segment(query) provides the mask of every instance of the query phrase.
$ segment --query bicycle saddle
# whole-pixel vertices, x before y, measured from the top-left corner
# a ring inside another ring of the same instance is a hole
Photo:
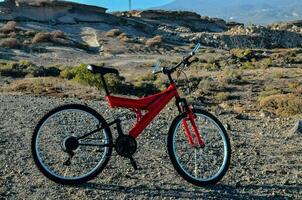
[[[114,74],[119,75],[119,74],[118,70],[117,70],[113,68],[101,67],[91,64],[90,63],[87,67],[88,70],[95,74],[98,73],[102,75],[108,74],[110,73]]]

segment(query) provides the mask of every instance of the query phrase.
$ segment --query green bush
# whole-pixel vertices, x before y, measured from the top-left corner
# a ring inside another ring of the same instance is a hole
[[[273,59],[271,58],[265,58],[263,59],[262,59],[260,63],[261,67],[262,68],[266,69],[273,66]]]
[[[299,96],[292,94],[275,94],[261,99],[260,104],[260,108],[268,110],[278,115],[287,116],[299,114],[302,114],[302,100],[301,96]]]
[[[248,69],[246,70],[250,69],[254,69],[255,68],[252,62],[248,61],[246,63],[245,61],[242,65],[242,69]]]
[[[233,49],[231,50],[231,54],[237,58],[241,61],[251,61],[251,60],[254,56],[254,52],[250,49],[240,49],[236,48],[238,49]]]
[[[231,95],[230,94],[229,92],[220,92],[216,94],[215,99],[220,102],[224,101],[229,100]]]
[[[223,72],[223,74],[220,78],[219,76],[219,82],[226,84],[224,83],[238,83],[241,79],[242,81],[242,72],[241,70],[225,68]]]
[[[283,92],[279,89],[276,89],[275,87],[271,85],[267,85],[259,94],[258,96],[258,100],[260,101],[264,98],[270,96],[282,93]]]
[[[44,77],[51,76],[55,77],[59,75],[60,73],[60,69],[53,67],[45,68],[47,67],[42,66],[38,66],[28,61],[21,61],[17,62],[7,63],[1,66],[0,71],[0,75],[5,76],[17,78],[22,78],[26,76],[35,77]]]
[[[82,65],[67,68],[61,71],[60,76],[63,78],[75,81],[76,82],[81,84],[93,86],[99,88],[97,89],[101,89],[103,88],[100,76],[99,74],[94,74],[90,72],[87,68],[87,65],[83,64],[80,64]],[[118,77],[112,74],[105,74],[105,79],[107,86],[110,90],[114,92],[118,92],[121,90],[122,82],[122,77]]]

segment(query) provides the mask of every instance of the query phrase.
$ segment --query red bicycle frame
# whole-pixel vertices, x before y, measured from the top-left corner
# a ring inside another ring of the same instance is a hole
[[[176,99],[180,99],[179,94],[175,83],[172,83],[167,89],[157,94],[138,99],[133,99],[109,95],[105,96],[111,108],[126,108],[136,112],[137,116],[137,121],[132,129],[130,130],[129,135],[133,137],[133,138],[137,138],[142,132],[152,121],[171,100],[174,96]],[[187,119],[182,122],[183,128],[184,126],[185,133],[189,142],[193,147],[195,146],[194,142],[189,126],[186,121],[189,120],[192,126],[194,133],[196,139],[199,146],[203,148],[204,147],[204,143],[201,138],[194,120],[195,118],[190,106],[187,115]],[[141,111],[147,111],[147,113],[143,115]]]

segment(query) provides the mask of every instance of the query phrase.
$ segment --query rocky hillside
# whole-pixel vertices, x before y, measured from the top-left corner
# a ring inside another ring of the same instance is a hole
[[[267,24],[279,21],[285,21],[296,20],[301,19],[302,15],[302,2],[299,0],[255,0],[251,1],[241,0],[185,0],[187,1],[179,0],[175,0],[170,3],[159,8],[161,9],[174,10],[184,10],[193,11],[198,13],[202,15],[214,16],[228,20],[233,20],[245,23]]]
[[[105,41],[107,37],[106,32],[113,29],[117,29],[125,34],[120,37],[126,45],[120,45],[122,49],[128,50],[143,49],[142,44],[145,44],[146,40],[159,36],[164,48],[170,45],[180,45],[199,41],[205,46],[220,48],[290,48],[302,46],[302,25],[301,21],[287,23],[275,24],[267,26],[256,26],[254,25],[246,27],[242,24],[234,22],[227,22],[221,19],[215,18],[203,17],[196,13],[184,11],[171,11],[153,10],[109,13],[105,13],[105,9],[103,8],[62,1],[5,1],[0,4],[0,21],[6,22],[10,20],[16,21],[19,29],[26,31],[47,32],[54,30],[59,30],[64,33],[73,41],[86,44],[94,48],[101,47],[101,50],[106,49]],[[17,37],[18,42],[24,43],[20,36],[8,35],[2,30],[1,39]],[[113,34],[111,38],[117,37]],[[114,41],[109,43],[114,45]]]

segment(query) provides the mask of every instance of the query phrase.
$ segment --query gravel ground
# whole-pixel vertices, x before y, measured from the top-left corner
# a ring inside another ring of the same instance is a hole
[[[138,139],[139,150],[135,155],[139,167],[139,171],[134,171],[128,161],[117,156],[115,151],[105,170],[93,180],[85,184],[74,186],[64,186],[56,184],[48,180],[38,171],[33,162],[30,150],[30,142],[33,130],[39,119],[48,111],[57,106],[72,102],[85,103],[102,113],[108,119],[113,113],[108,112],[108,108],[103,102],[99,107],[99,102],[89,101],[83,102],[79,100],[6,94],[0,94],[0,199],[142,199],[212,199],[216,198],[231,199],[302,199],[302,148],[301,143],[302,135],[289,133],[289,131],[297,119],[289,118],[275,118],[248,116],[240,120],[235,118],[235,114],[227,114],[219,116],[224,124],[228,123],[231,128],[229,132],[233,150],[231,166],[227,174],[219,184],[209,187],[196,187],[188,183],[177,175],[170,162],[166,148],[166,138],[170,123],[176,114],[174,109],[167,108]]]

